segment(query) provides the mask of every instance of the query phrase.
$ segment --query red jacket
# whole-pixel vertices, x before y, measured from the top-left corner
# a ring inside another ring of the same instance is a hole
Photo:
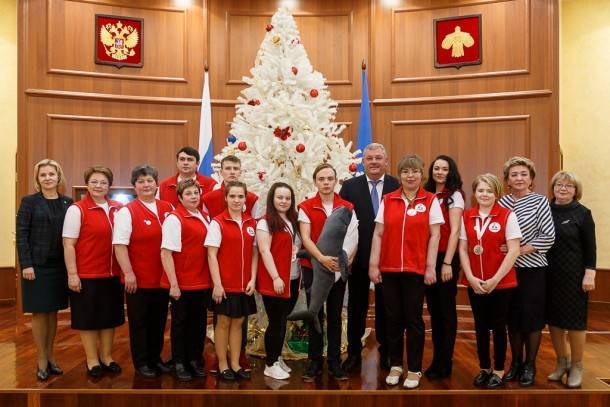
[[[421,188],[417,192],[415,199],[407,206],[402,196],[402,187],[383,196],[384,208],[384,228],[382,237],[380,261],[379,267],[381,272],[409,272],[424,275],[426,265],[428,244],[430,235],[429,230],[429,221],[430,211],[435,195]]]
[[[463,215],[464,225],[468,243],[468,255],[471,268],[473,275],[478,278],[483,280],[487,280],[493,277],[497,272],[505,257],[505,253],[500,250],[501,246],[506,244],[506,229],[507,221],[511,211],[501,206],[496,202],[489,215],[491,219],[486,231],[483,235],[480,243],[483,247],[483,251],[481,255],[476,255],[473,250],[476,245],[479,244],[475,230],[476,220],[479,216],[479,209],[478,205],[465,211]],[[516,272],[513,266],[506,276],[497,284],[496,289],[502,289],[511,288],[517,286]],[[462,283],[468,286],[469,284],[465,276],[462,279]]]
[[[245,212],[242,216],[242,222],[241,229],[238,223],[232,219],[228,211],[227,209],[213,219],[220,225],[222,239],[217,255],[221,281],[225,292],[230,293],[238,293],[245,292],[247,285],[251,278],[253,249],[255,234],[256,223],[254,219]]]
[[[138,198],[126,205],[130,213],[132,222],[132,230],[129,245],[127,246],[130,262],[137,281],[138,288],[159,288],[160,280],[164,272],[161,261],[160,252],[162,237],[162,222],[173,209],[170,203],[164,201],[156,200],[156,204],[158,216],[147,208]],[[121,272],[121,280],[124,284],[124,274]]]
[[[327,218],[327,217],[319,192],[315,196],[302,202],[298,207],[299,209],[303,210],[310,220],[310,238],[315,245],[321,233]],[[353,204],[343,199],[337,194],[335,192],[333,203],[333,211],[339,207],[345,206],[353,212]],[[301,259],[301,265],[304,267],[312,268],[311,262],[307,259]]]
[[[159,198],[164,201],[171,203],[175,207],[177,207],[179,203],[177,192],[178,174],[176,175],[164,180],[159,185]],[[196,175],[196,179],[202,188],[201,195],[202,196],[212,190],[216,183],[212,178],[203,175],[197,172]],[[201,209],[203,204],[200,200],[199,209]]]
[[[114,215],[118,209],[122,206],[119,202],[108,199],[109,211],[107,216],[104,209],[96,204],[88,193],[83,199],[73,204],[79,208],[81,213],[81,226],[79,236],[75,245],[77,273],[81,279],[108,278],[120,275],[120,268],[113,252],[112,237],[113,229]]]
[[[290,298],[290,275],[292,259],[293,235],[287,229],[270,235],[272,240],[270,249],[273,260],[278,273],[284,284],[284,293],[281,295],[276,294],[273,287],[273,281],[265,267],[262,255],[259,254],[257,277],[257,291],[262,294],[275,297]]]
[[[180,203],[171,214],[176,216],[181,224],[181,252],[172,252],[175,272],[180,290],[185,291],[189,291],[207,289],[211,287],[211,281],[207,257],[207,249],[204,245],[205,239],[207,235],[207,225],[197,217],[189,213],[187,209]],[[161,279],[160,286],[164,288],[170,288],[170,283],[166,273],[163,273]],[[208,219],[208,215],[202,212],[203,218]]]
[[[227,206],[224,194],[225,188],[223,182],[220,188],[207,193],[202,196],[202,202],[206,207],[211,218],[214,218],[224,212]],[[246,198],[246,209],[245,213],[252,218],[252,209],[259,197],[255,194],[248,191]]]

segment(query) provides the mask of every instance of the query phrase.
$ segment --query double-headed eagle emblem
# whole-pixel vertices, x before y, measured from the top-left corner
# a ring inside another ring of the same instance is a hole
[[[106,55],[116,60],[121,61],[135,55],[134,46],[135,48],[139,41],[139,35],[137,29],[130,25],[124,27],[122,22],[120,20],[115,24],[108,23],[100,27],[100,39],[104,47]]]

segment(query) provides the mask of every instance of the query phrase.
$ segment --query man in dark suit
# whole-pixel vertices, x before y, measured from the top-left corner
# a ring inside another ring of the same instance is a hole
[[[364,148],[362,161],[365,174],[345,181],[342,186],[340,196],[353,204],[359,221],[358,231],[359,235],[358,249],[356,255],[348,282],[349,295],[348,300],[348,323],[347,327],[348,343],[348,356],[341,367],[347,372],[353,371],[359,367],[361,363],[362,337],[365,331],[368,306],[370,282],[368,275],[368,269],[372,238],[375,226],[374,220],[377,213],[382,196],[397,189],[400,185],[397,179],[387,174],[388,159],[384,146],[378,143],[372,143]],[[388,353],[385,323],[385,314],[381,284],[376,284],[375,289],[375,327],[376,337],[379,344],[380,365],[385,370],[389,369]]]

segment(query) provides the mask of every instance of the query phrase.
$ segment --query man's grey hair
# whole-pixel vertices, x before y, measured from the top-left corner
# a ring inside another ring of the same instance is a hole
[[[382,150],[383,154],[387,157],[387,153],[385,148],[382,144],[378,143],[369,143],[364,149],[362,153],[362,157],[363,156],[365,155],[367,151],[376,150]]]

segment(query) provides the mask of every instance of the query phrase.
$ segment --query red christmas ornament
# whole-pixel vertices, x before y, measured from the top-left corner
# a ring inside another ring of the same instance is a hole
[[[296,151],[300,153],[303,153],[305,150],[305,145],[301,144],[298,144],[296,147]]]
[[[297,75],[298,71],[298,68],[294,66],[291,69],[293,74],[296,75]]]
[[[310,96],[315,98],[316,97],[317,97],[319,93],[317,89],[312,89],[310,92]]]
[[[258,177],[260,181],[263,181],[266,173],[266,172],[262,170],[258,172]]]
[[[255,99],[254,101],[255,105],[260,105],[261,102],[259,101],[261,100]]]
[[[351,163],[349,167],[349,171],[353,173],[356,172],[357,168],[357,165],[355,163]]]
[[[245,151],[247,148],[247,143],[243,141],[238,144],[238,149],[242,151]]]
[[[281,134],[280,138],[282,141],[286,141],[288,137],[284,132],[283,134]]]
[[[279,137],[282,135],[283,131],[284,130],[282,130],[278,127],[276,127],[274,131],[274,136]]]
[[[266,31],[268,32],[270,31],[274,28],[272,24],[267,24],[266,27]]]
[[[291,136],[291,134],[289,130],[288,129],[285,133],[285,135],[287,138]]]

